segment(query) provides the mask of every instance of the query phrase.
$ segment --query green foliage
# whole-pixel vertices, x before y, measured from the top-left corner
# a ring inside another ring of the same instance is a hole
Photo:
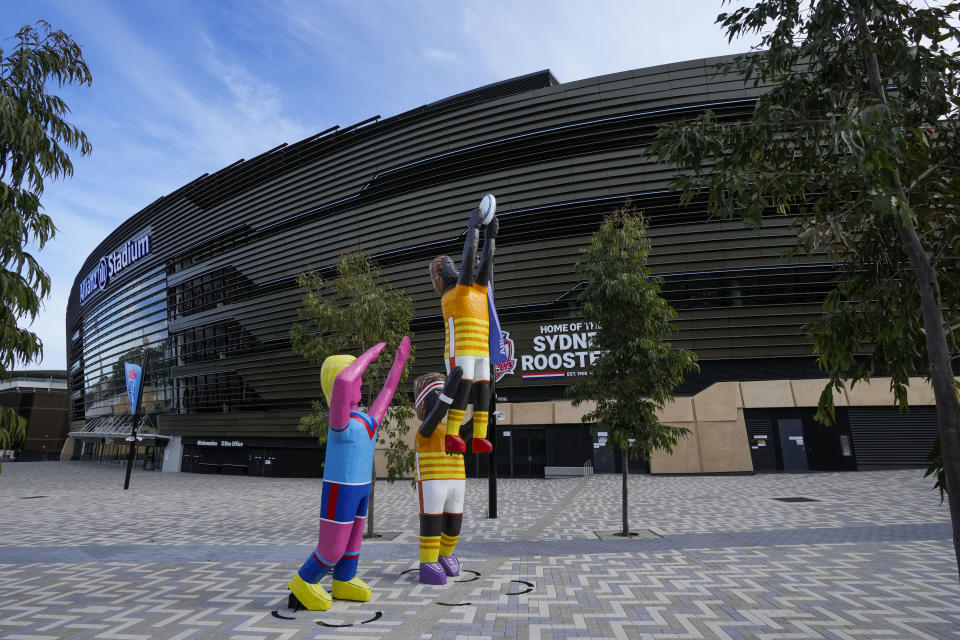
[[[74,169],[66,149],[78,149],[83,156],[90,153],[91,145],[83,132],[63,119],[70,110],[61,98],[47,91],[47,83],[90,85],[91,75],[78,45],[66,34],[41,21],[34,26],[23,26],[13,38],[15,45],[8,51],[0,48],[0,303],[0,377],[6,377],[18,361],[29,362],[42,356],[42,343],[37,335],[18,326],[19,321],[32,322],[39,312],[41,301],[50,292],[50,279],[33,255],[25,250],[29,244],[41,249],[54,235],[55,227],[51,218],[43,212],[40,202],[45,180],[71,176]],[[0,449],[14,445],[24,434],[22,419],[9,409],[0,409]]]
[[[408,335],[412,314],[412,302],[400,291],[395,290],[388,284],[378,284],[381,272],[366,255],[355,253],[342,256],[338,265],[338,277],[331,282],[324,282],[316,273],[300,274],[298,282],[304,297],[304,306],[299,315],[301,321],[292,326],[292,350],[320,366],[329,355],[348,353],[358,355],[379,342],[386,342],[387,346],[382,355],[368,367],[363,376],[366,405],[378,394],[392,365],[396,349],[403,337]],[[404,439],[409,429],[407,421],[414,416],[410,395],[404,392],[409,366],[413,360],[412,352],[397,391],[380,428],[379,437],[387,442],[386,456],[389,481],[413,472],[414,453]],[[325,442],[327,437],[328,408],[322,396],[313,402],[313,413],[301,419],[299,428]]]
[[[763,91],[752,117],[746,121],[726,121],[709,111],[691,121],[662,126],[647,152],[680,169],[673,183],[688,200],[707,191],[711,212],[723,218],[738,217],[755,226],[769,216],[790,216],[805,253],[818,253],[839,268],[835,289],[826,297],[822,315],[808,325],[820,366],[830,377],[819,404],[817,418],[828,425],[835,418],[832,389],[867,380],[878,371],[890,376],[898,406],[906,409],[908,377],[919,372],[949,376],[949,357],[958,357],[957,329],[960,325],[960,139],[960,79],[958,2],[910,3],[898,0],[764,0],[716,18],[730,38],[759,34],[762,52],[742,55],[716,69],[718,74],[744,78],[746,83]],[[945,325],[950,354],[935,345],[937,325]]]
[[[695,354],[674,347],[666,340],[674,331],[675,312],[660,294],[661,280],[650,275],[647,263],[650,249],[645,220],[641,214],[624,210],[613,212],[593,237],[577,267],[578,275],[588,283],[579,296],[584,319],[598,326],[592,346],[603,353],[594,366],[592,374],[577,381],[567,389],[575,405],[589,401],[595,401],[597,406],[583,417],[583,421],[609,432],[609,440],[622,450],[629,450],[633,456],[647,458],[656,449],[670,451],[689,430],[660,423],[656,413],[672,396],[672,390],[681,383],[686,373],[697,369]]]

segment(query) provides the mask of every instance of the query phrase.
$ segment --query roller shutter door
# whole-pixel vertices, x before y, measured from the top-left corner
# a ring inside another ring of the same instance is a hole
[[[847,411],[856,455],[857,467],[861,469],[912,466],[926,466],[927,458],[938,432],[936,408],[928,407],[914,407],[904,413],[893,407],[849,407]]]

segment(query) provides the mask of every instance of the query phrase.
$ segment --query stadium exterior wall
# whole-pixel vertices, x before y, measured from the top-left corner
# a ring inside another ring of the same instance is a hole
[[[415,305],[416,375],[441,366],[443,335],[438,299],[430,285],[426,264],[438,253],[458,255],[467,214],[485,192],[496,193],[500,220],[495,293],[501,320],[514,344],[515,367],[499,381],[496,394],[507,419],[498,437],[498,464],[503,475],[543,475],[546,467],[616,469],[602,435],[590,433],[562,395],[567,379],[588,373],[588,331],[577,314],[575,263],[605,214],[627,203],[644,211],[650,220],[651,267],[664,280],[664,294],[679,312],[677,344],[698,352],[703,371],[687,380],[665,418],[694,429],[677,455],[653,457],[653,472],[748,472],[771,464],[767,453],[776,449],[774,468],[790,470],[795,459],[774,446],[785,432],[803,449],[813,407],[795,393],[819,377],[802,325],[817,313],[835,272],[822,255],[804,256],[792,264],[780,256],[796,243],[789,219],[772,216],[760,230],[707,218],[703,201],[681,208],[678,195],[665,189],[672,172],[642,155],[657,124],[712,109],[723,119],[747,118],[760,91],[735,78],[713,76],[714,60],[696,60],[559,84],[548,70],[483,87],[386,119],[375,118],[280,147],[199,178],[144,208],[112,232],[86,260],[71,293],[66,317],[71,429],[83,451],[110,443],[127,428],[121,361],[151,355],[143,403],[158,444],[171,443],[164,469],[269,475],[319,475],[317,446],[295,428],[320,390],[318,369],[290,351],[290,329],[301,303],[296,274],[316,270],[325,276],[341,253],[360,249],[375,258],[391,285],[404,289]],[[811,438],[831,449],[830,456],[809,451],[811,468],[855,468],[859,444],[845,415],[830,438]],[[782,392],[776,405],[752,406],[745,400],[758,380]],[[467,461],[474,473],[484,473],[485,459]],[[871,406],[886,407],[889,399],[875,392]],[[866,429],[862,441],[888,437]],[[920,463],[895,457],[890,464]]]

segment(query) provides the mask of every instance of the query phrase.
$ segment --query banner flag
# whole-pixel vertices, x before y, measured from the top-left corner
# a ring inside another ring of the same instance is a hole
[[[504,336],[497,313],[493,298],[493,288],[492,283],[488,288],[489,328],[489,341],[491,357],[491,363],[495,365],[507,362],[511,359],[510,351]]]
[[[132,414],[137,413],[137,405],[142,386],[142,370],[141,366],[134,364],[124,363],[125,369],[125,379],[127,392]]]

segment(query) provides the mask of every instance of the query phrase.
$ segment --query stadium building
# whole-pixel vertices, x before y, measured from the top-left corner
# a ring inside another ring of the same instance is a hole
[[[0,406],[12,409],[27,422],[23,440],[13,443],[14,449],[0,452],[0,459],[14,459],[22,461],[58,460],[67,436],[68,430],[67,397],[67,381],[66,370],[32,370],[28,371],[13,371],[7,379],[0,379]]]
[[[431,288],[427,263],[439,253],[459,256],[467,214],[485,192],[497,194],[500,223],[496,264],[496,297],[500,318],[512,341],[513,361],[499,372],[497,458],[500,476],[528,477],[617,468],[603,431],[591,432],[563,394],[568,380],[587,374],[591,363],[590,330],[577,315],[575,263],[605,215],[628,202],[649,216],[653,271],[664,279],[663,293],[680,314],[674,343],[698,353],[702,372],[687,379],[662,419],[692,429],[674,456],[655,454],[648,467],[653,473],[683,473],[858,469],[922,464],[937,430],[930,388],[918,382],[911,389],[911,412],[899,414],[883,378],[837,395],[839,424],[827,430],[812,421],[823,381],[802,326],[820,311],[836,270],[819,255],[785,261],[782,250],[796,246],[789,218],[771,216],[760,230],[708,218],[703,201],[681,208],[678,193],[666,189],[671,172],[642,155],[658,124],[712,110],[722,119],[748,118],[759,92],[739,79],[713,76],[714,60],[698,60],[561,83],[547,70],[485,86],[383,120],[378,116],[341,129],[337,127],[200,177],[133,215],[106,238],[87,259],[73,286],[66,316],[71,431],[64,457],[116,457],[131,426],[121,366],[148,353],[142,457],[169,471],[319,476],[321,456],[315,441],[297,430],[297,422],[320,393],[319,369],[291,351],[290,330],[302,303],[296,275],[316,269],[326,275],[341,253],[360,249],[376,260],[390,284],[406,291],[414,303],[415,375],[442,368],[443,329],[438,297]],[[472,473],[483,473],[486,459],[468,460]]]

